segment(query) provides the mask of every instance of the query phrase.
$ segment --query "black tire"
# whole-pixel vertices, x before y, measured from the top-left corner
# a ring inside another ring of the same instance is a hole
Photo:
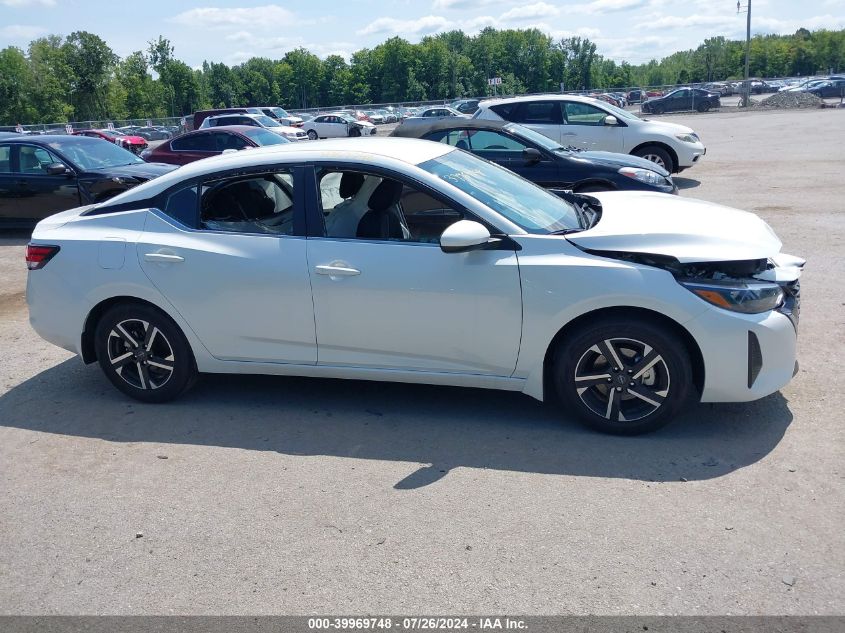
[[[707,112],[710,108],[711,106],[709,102],[705,101],[700,103],[699,103],[697,107],[698,112]]]
[[[318,136],[318,135],[316,131],[312,129],[307,132],[307,136],[308,136],[310,140],[317,140]]]
[[[166,315],[156,308],[142,303],[124,303],[112,307],[100,319],[95,329],[95,349],[100,367],[113,385],[125,394],[142,402],[157,403],[169,401],[179,396],[196,381],[197,371],[194,357],[187,341],[178,326]]]
[[[659,146],[653,145],[649,145],[640,148],[633,152],[633,155],[644,158],[661,165],[670,173],[674,173],[676,167],[672,158],[668,152]]]
[[[654,105],[649,109],[651,109],[651,113],[654,114],[658,115],[663,114],[665,108],[661,105]]]
[[[360,128],[355,127],[350,130],[349,135],[351,137],[360,137],[362,133]]]
[[[658,324],[640,317],[630,318],[611,317],[585,324],[561,340],[554,352],[551,376],[557,394],[565,411],[574,413],[589,426],[598,431],[620,435],[634,435],[653,431],[669,423],[680,408],[687,402],[693,382],[690,358],[683,342],[672,332]],[[609,364],[604,354],[612,357]]]

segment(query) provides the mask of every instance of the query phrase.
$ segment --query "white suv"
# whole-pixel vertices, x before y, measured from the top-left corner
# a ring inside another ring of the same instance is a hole
[[[528,127],[541,133],[564,146],[582,147],[586,149],[625,153],[646,158],[662,166],[670,172],[679,172],[694,165],[707,152],[698,135],[689,127],[666,122],[641,119],[632,113],[596,99],[569,95],[534,95],[481,102],[473,118],[510,121]]]

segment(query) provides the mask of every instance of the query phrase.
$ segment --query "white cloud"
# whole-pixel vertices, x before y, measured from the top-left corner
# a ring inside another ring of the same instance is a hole
[[[450,24],[447,20],[440,16],[429,15],[417,19],[405,20],[385,17],[376,19],[364,28],[357,31],[357,35],[366,35],[382,33],[391,33],[403,36],[407,34],[415,35],[420,34],[430,34],[444,29]]]
[[[434,0],[433,5],[433,10],[447,10],[470,9],[496,4],[500,4],[504,0]]]
[[[0,36],[13,40],[31,40],[47,33],[47,29],[39,26],[27,25],[17,25],[13,24],[0,28]]]
[[[52,7],[56,4],[55,0],[0,0],[0,4],[10,7],[16,8],[33,7],[37,6],[48,7]]]
[[[462,22],[459,26],[465,33],[472,34],[482,30],[488,27],[499,27],[499,21],[495,18],[491,16],[480,16],[478,17],[469,19]]]
[[[171,17],[168,21],[185,26],[197,28],[229,28],[245,26],[279,29],[293,27],[298,23],[295,15],[290,11],[278,5],[264,5],[264,6],[232,8],[200,7],[188,10]]]
[[[594,14],[603,14],[624,11],[641,7],[648,4],[649,0],[595,0],[583,6],[574,7],[573,11],[578,12],[582,12]]]
[[[519,21],[540,18],[544,18],[557,16],[560,12],[559,8],[544,2],[538,2],[533,4],[517,7],[511,9],[500,16],[500,21]]]
[[[704,26],[709,27],[717,27],[730,28],[736,25],[736,20],[734,16],[728,15],[707,15],[694,14],[687,16],[665,16],[636,24],[634,28],[641,30],[656,30],[700,27]]]

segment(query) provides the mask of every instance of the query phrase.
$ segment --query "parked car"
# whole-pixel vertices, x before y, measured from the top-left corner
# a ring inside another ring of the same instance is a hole
[[[409,126],[426,125],[436,121],[456,118],[469,120],[470,116],[462,113],[448,106],[436,106],[434,107],[428,107],[403,120],[400,126]]]
[[[212,116],[205,118],[199,129],[206,129],[221,126],[233,126],[231,125],[260,127],[275,133],[285,138],[290,141],[308,141],[307,133],[301,128],[296,128],[288,126],[284,126],[274,119],[262,114],[241,113],[243,114],[228,114]]]
[[[580,151],[564,148],[544,135],[517,124],[501,121],[471,120],[445,120],[425,126],[398,127],[391,136],[419,138],[448,144],[500,165],[545,188],[573,190],[578,193],[614,190],[642,190],[666,193],[678,193],[670,173],[652,162],[631,155],[606,152]]]
[[[629,104],[633,104],[638,103],[644,100],[644,91],[640,89],[636,89],[628,92],[626,96],[627,101]]]
[[[702,88],[708,91],[717,93],[721,96],[729,96],[733,94],[733,90],[730,84],[717,82],[703,84]]]
[[[667,112],[696,110],[700,112],[704,112],[721,106],[720,94],[696,88],[682,88],[668,93],[664,96],[647,100],[640,105],[642,113],[659,114]]]
[[[202,373],[264,373],[457,385],[521,391],[540,400],[558,397],[565,415],[578,415],[594,428],[614,433],[641,433],[668,423],[690,400],[740,402],[762,398],[787,384],[795,372],[800,258],[784,255],[771,227],[755,215],[700,201],[646,192],[607,192],[586,196],[557,197],[507,170],[445,144],[394,138],[331,141],[263,148],[198,161],[97,206],[72,210],[38,224],[26,251],[30,324],[44,339],[99,364],[109,381],[126,395],[148,403],[176,399]]]
[[[504,120],[520,124],[547,136],[564,147],[571,145],[585,149],[626,153],[651,160],[672,173],[679,172],[692,166],[706,153],[706,149],[697,134],[690,128],[673,123],[645,120],[628,111],[594,99],[569,95],[537,95],[487,101],[481,103],[473,118],[488,120]]]
[[[134,135],[126,135],[114,130],[102,129],[87,129],[74,131],[72,135],[99,138],[108,141],[126,149],[135,154],[140,154],[148,145],[147,141],[142,137]]]
[[[367,120],[376,125],[380,125],[386,123],[384,116],[377,111],[373,110],[364,111]]]
[[[173,137],[173,133],[165,128],[153,126],[154,127],[140,127],[135,130],[134,134],[143,138],[148,141],[166,140]]]
[[[259,107],[231,107],[229,108],[218,108],[206,110],[196,111],[193,116],[193,129],[199,129],[206,118],[210,116],[218,116],[224,114],[236,114],[241,113],[262,115],[263,113]]]
[[[261,113],[274,119],[284,126],[301,127],[303,122],[302,118],[294,114],[290,114],[282,108],[277,106],[264,106],[260,108]]]
[[[810,93],[822,98],[840,97],[845,95],[845,79],[836,79],[832,80],[827,80],[812,86],[806,89],[806,92]]]
[[[136,185],[175,169],[172,165],[146,163],[130,151],[102,139],[69,135],[58,136],[46,135],[32,136],[16,135],[0,139],[0,227],[9,228],[31,227],[39,220],[61,211],[105,200]]]
[[[250,126],[219,126],[190,132],[162,144],[151,150],[146,150],[140,155],[145,161],[181,165],[227,152],[268,145],[285,144],[292,142],[282,136],[262,127]]]
[[[291,113],[291,115],[296,117],[300,119],[303,123],[311,120],[317,115],[311,113],[297,112],[295,113]]]
[[[450,107],[463,114],[471,115],[477,110],[480,100],[478,99],[459,99],[451,103]]]
[[[310,139],[315,140],[321,138],[354,137],[375,135],[377,130],[374,124],[368,121],[357,119],[346,113],[339,112],[335,113],[322,114],[305,123],[302,128],[307,134]]]

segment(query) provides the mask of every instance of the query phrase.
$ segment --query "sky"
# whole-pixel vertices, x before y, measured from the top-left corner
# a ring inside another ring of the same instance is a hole
[[[620,62],[641,63],[699,45],[705,38],[718,35],[742,40],[745,35],[745,13],[737,15],[735,0],[521,0],[322,0],[316,1],[294,0],[289,2],[198,0],[147,0],[143,3],[95,0],[0,0],[0,49],[10,45],[26,48],[30,40],[48,34],[66,35],[79,29],[99,34],[120,57],[145,48],[148,41],[162,35],[173,43],[176,57],[197,68],[206,60],[234,65],[254,56],[281,58],[286,51],[302,46],[321,57],[336,53],[348,58],[354,51],[374,46],[397,34],[415,43],[427,35],[459,28],[471,35],[490,25],[497,28],[537,28],[557,39],[577,35],[596,41],[599,53]],[[845,0],[752,0],[752,33],[792,33],[799,28],[845,29]]]

